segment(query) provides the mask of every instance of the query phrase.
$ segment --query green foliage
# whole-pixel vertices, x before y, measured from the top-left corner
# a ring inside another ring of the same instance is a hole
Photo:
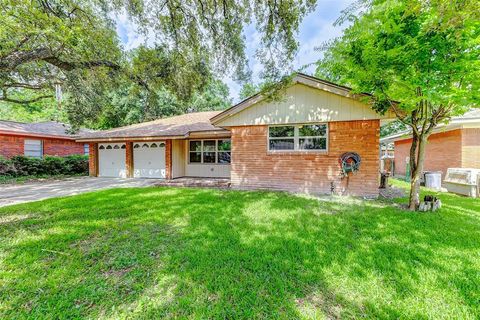
[[[41,158],[36,158],[21,156],[15,156],[9,159],[1,158],[0,156],[0,175],[3,176],[15,177],[30,176],[43,176],[66,175],[88,175],[88,157],[81,155],[72,155],[64,157],[48,156]]]
[[[260,86],[249,82],[246,82],[242,87],[239,93],[239,96],[241,100],[246,99],[256,94],[261,91],[261,90]]]
[[[77,127],[85,123],[95,123],[95,127],[108,127],[120,121],[106,120],[97,125],[96,122],[102,113],[111,111],[109,96],[117,90],[122,91],[120,100],[124,100],[124,91],[128,90],[127,97],[139,99],[127,104],[142,105],[148,112],[137,117],[149,119],[153,115],[179,113],[178,109],[158,112],[158,101],[165,98],[163,94],[166,90],[183,106],[190,102],[192,110],[218,109],[224,102],[217,99],[225,93],[221,89],[215,96],[210,96],[208,86],[215,82],[219,74],[233,73],[238,80],[249,79],[243,33],[244,26],[254,24],[263,37],[258,53],[265,66],[265,76],[274,79],[289,71],[288,65],[298,48],[295,34],[303,17],[314,8],[315,0],[289,0],[278,3],[269,1],[199,1],[190,2],[153,0],[117,0],[113,1],[99,0],[92,1],[74,0],[0,0],[0,100],[14,104],[31,105],[45,99],[52,99],[55,86],[60,85],[63,92],[62,104],[66,110],[58,111]],[[125,52],[119,43],[111,17],[126,12],[139,27],[139,32],[155,32],[155,43],[150,47],[140,47],[130,52]],[[173,109],[172,105],[163,107],[167,109]],[[44,117],[52,117],[48,111]]]
[[[413,214],[392,203],[379,200],[366,201],[347,197],[322,199],[277,192],[253,192],[164,187],[112,189],[0,208],[0,241],[2,286],[0,292],[0,319],[127,319],[470,319],[478,319],[480,315],[479,295],[480,245],[480,200],[439,192],[444,207],[433,214]],[[392,181],[395,185],[405,187],[405,183]],[[396,201],[403,205],[405,198]]]
[[[480,44],[480,10],[471,10],[479,5],[477,1],[453,1],[442,0],[427,2],[419,0],[378,0],[376,1],[365,1],[367,9],[355,19],[353,24],[345,30],[342,36],[326,46],[325,58],[318,62],[317,75],[331,79],[351,86],[358,92],[365,92],[373,94],[376,108],[382,112],[392,107],[392,101],[399,101],[399,113],[403,114],[418,109],[420,103],[426,100],[433,110],[445,105],[451,110],[446,117],[463,113],[470,107],[478,103],[480,96],[480,54],[478,48]]]
[[[407,126],[399,120],[394,120],[396,121],[389,122],[388,124],[384,125],[380,128],[380,137],[384,137],[403,131],[407,130]]]

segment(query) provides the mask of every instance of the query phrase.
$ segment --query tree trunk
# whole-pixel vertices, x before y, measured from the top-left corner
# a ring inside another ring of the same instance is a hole
[[[419,190],[420,192],[420,176],[423,172],[424,163],[425,155],[425,149],[427,140],[427,136],[425,133],[421,133],[418,139],[416,146],[415,146],[412,140],[412,148],[417,147],[417,153],[415,161],[414,159],[415,164],[415,168],[411,170],[411,186],[409,200],[409,210],[415,211],[418,207],[420,203]],[[412,158],[410,162],[412,163]]]

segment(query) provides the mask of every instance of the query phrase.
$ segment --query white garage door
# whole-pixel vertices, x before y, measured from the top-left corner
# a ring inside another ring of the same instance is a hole
[[[166,178],[165,153],[165,142],[136,142],[133,149],[134,167],[134,177],[159,178]]]
[[[99,160],[99,176],[104,177],[119,177],[126,178],[126,159],[125,144],[120,143],[116,144],[112,143],[110,144],[99,144],[99,150],[98,154]]]

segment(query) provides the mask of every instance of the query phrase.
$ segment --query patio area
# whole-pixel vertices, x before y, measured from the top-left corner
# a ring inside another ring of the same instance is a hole
[[[198,187],[213,188],[226,189],[230,188],[230,179],[226,178],[212,178],[190,177],[183,177],[170,180],[160,180],[153,185],[158,186],[164,186],[185,187]]]

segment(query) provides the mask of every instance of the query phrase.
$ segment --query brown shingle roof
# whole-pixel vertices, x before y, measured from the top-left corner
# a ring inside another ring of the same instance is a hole
[[[4,120],[0,120],[0,132],[16,134],[20,134],[42,136],[50,136],[74,139],[78,134],[84,134],[93,131],[86,129],[81,129],[78,133],[74,134],[70,134],[69,131],[72,128],[68,124],[52,121],[39,122],[35,123],[26,123],[11,121]]]
[[[202,112],[190,113],[156,120],[113,129],[84,134],[79,137],[80,140],[108,139],[119,138],[132,138],[149,137],[188,136],[190,132],[213,131],[225,130],[221,128],[213,126],[210,122],[210,118],[221,112],[219,111],[210,111],[206,112]]]

